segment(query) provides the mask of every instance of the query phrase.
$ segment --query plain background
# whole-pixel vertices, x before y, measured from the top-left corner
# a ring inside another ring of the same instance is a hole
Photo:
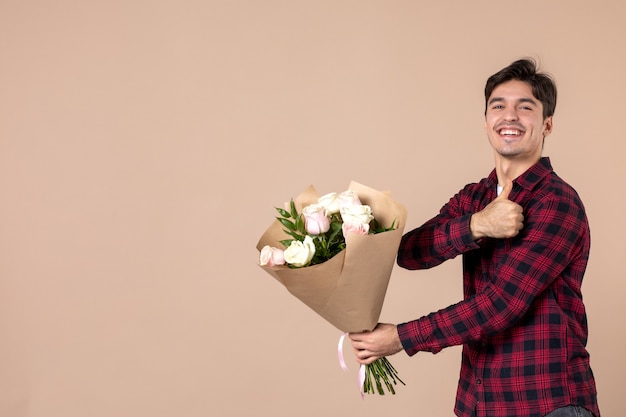
[[[4,417],[318,416],[337,415],[452,416],[461,349],[455,346],[435,355],[421,353],[409,359],[403,352],[390,358],[407,384],[394,396],[360,398],[356,386],[357,363],[348,351],[349,372],[340,370],[335,353],[340,332],[314,314],[257,266],[256,242],[274,217],[274,209],[312,184],[322,193],[342,190],[353,180],[391,193],[408,208],[407,229],[421,225],[466,183],[479,180],[493,168],[492,154],[483,130],[483,86],[487,77],[519,57],[532,56],[558,80],[559,97],[552,134],[543,153],[551,158],[556,171],[577,189],[585,203],[592,228],[592,253],[583,288],[590,326],[589,347],[604,417],[623,413],[625,358],[624,351],[624,178],[626,70],[626,7],[621,0],[592,2],[564,0],[496,1],[232,1],[168,0],[56,1],[0,0],[0,415]],[[397,323],[414,319],[461,299],[460,258],[432,270],[412,272],[394,269],[380,321]]]

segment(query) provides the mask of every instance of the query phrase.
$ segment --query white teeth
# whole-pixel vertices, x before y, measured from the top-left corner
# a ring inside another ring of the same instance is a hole
[[[516,135],[520,134],[520,131],[516,130],[506,129],[504,129],[500,131],[500,134],[505,135]]]

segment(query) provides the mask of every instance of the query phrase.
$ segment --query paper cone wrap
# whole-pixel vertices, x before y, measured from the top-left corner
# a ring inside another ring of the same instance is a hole
[[[290,268],[286,266],[260,266],[285,286],[288,291],[337,328],[343,332],[358,332],[372,330],[378,323],[389,281],[406,221],[406,208],[391,198],[389,193],[378,191],[353,181],[348,188],[355,191],[364,205],[369,205],[376,220],[381,226],[388,228],[394,223],[395,229],[391,231],[366,235],[360,235],[349,233],[346,237],[346,249],[324,263],[302,268]],[[276,219],[256,244],[259,251],[266,245],[282,248],[281,240],[290,238],[283,230],[284,226]],[[293,200],[299,212],[307,205],[317,202],[318,196],[314,187],[310,186],[301,195]]]

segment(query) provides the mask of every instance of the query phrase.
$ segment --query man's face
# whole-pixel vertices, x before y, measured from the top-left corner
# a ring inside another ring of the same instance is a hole
[[[552,127],[552,116],[543,120],[543,105],[533,94],[529,84],[518,80],[512,80],[496,86],[487,102],[487,109],[485,119],[485,129],[491,145],[496,153],[503,158],[513,160],[521,160],[535,162],[541,157],[544,137],[551,133]]]

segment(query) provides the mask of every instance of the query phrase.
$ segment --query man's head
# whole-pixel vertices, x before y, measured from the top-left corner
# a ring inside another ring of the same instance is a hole
[[[555,83],[551,76],[546,73],[539,72],[537,65],[532,59],[522,59],[514,62],[488,78],[485,87],[485,112],[486,114],[489,99],[494,89],[501,84],[513,80],[517,80],[527,83],[531,88],[534,97],[542,103],[543,107],[543,118],[545,119],[554,115],[557,97],[557,91]]]

